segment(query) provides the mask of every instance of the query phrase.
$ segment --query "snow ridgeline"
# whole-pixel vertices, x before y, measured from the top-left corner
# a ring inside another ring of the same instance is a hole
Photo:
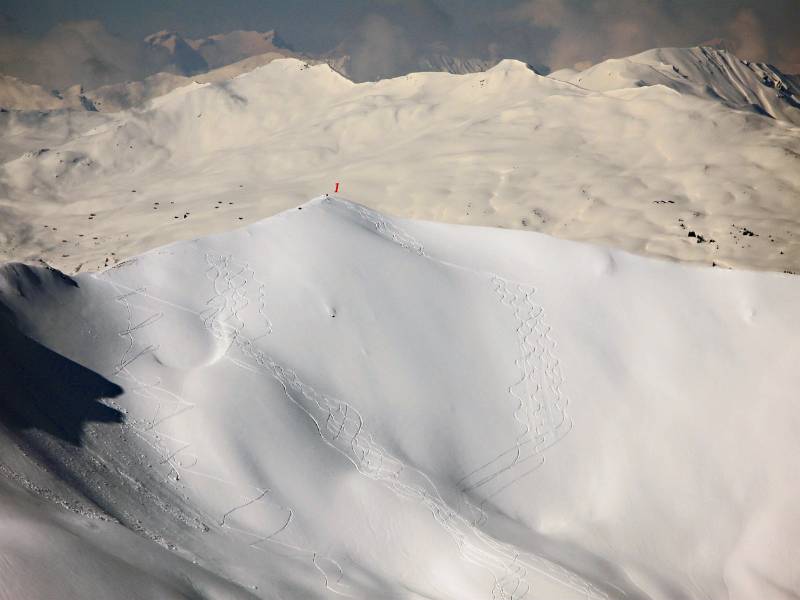
[[[143,80],[111,84],[86,91],[78,84],[61,92],[48,90],[10,76],[0,76],[0,108],[18,111],[50,111],[67,109],[112,112],[138,107],[179,87],[190,85],[192,81],[225,81],[281,58],[293,58],[313,64],[326,63],[346,78],[351,57],[341,49],[330,54],[317,56],[294,52],[275,32],[237,31],[195,40],[185,39],[173,31],[162,31],[145,38],[146,46],[171,56],[171,70],[152,74]],[[688,48],[657,48],[628,57],[605,60],[582,71],[562,69],[549,74],[555,79],[566,81],[590,90],[605,91],[656,85],[665,85],[677,91],[725,103],[735,109],[750,110],[799,125],[800,121],[800,76],[783,73],[772,65],[738,58],[727,50],[706,46]],[[459,57],[433,52],[420,57],[417,70],[461,74],[484,72],[495,66],[499,61]]]
[[[517,599],[788,597],[798,592],[796,532],[800,491],[793,477],[799,410],[792,396],[800,381],[793,364],[800,342],[796,305],[800,283],[794,276],[681,266],[528,233],[399,220],[343,200],[323,198],[239,230],[156,249],[102,272],[68,277],[53,270],[6,264],[0,282],[4,396],[2,431],[4,531],[0,594],[48,593],[63,581],[79,582],[60,597],[116,597],[101,573],[106,564],[125,582],[149,576],[155,588],[119,587],[124,597],[172,597]],[[34,526],[20,488],[41,497],[44,524]],[[25,544],[28,535],[60,535],[58,548]],[[149,547],[120,525],[167,548]]]

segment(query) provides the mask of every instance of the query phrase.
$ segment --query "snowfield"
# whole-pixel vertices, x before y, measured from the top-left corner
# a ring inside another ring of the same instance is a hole
[[[66,272],[96,270],[170,242],[221,232],[278,213],[341,184],[341,192],[370,203],[372,208],[402,217],[540,231],[563,238],[598,243],[638,253],[716,266],[800,272],[800,97],[793,80],[763,65],[743,62],[724,52],[704,49],[662,50],[620,61],[610,61],[563,80],[538,75],[521,62],[506,60],[486,72],[463,75],[420,73],[372,83],[355,84],[323,65],[312,66],[295,59],[281,59],[234,77],[243,67],[234,65],[206,74],[207,82],[184,85],[136,109],[114,113],[0,112],[0,259],[33,261],[42,259]],[[119,94],[143,95],[175,85],[172,79],[125,87]]]
[[[677,264],[527,232],[404,220],[337,198],[323,198],[233,231],[156,248],[100,272],[67,276],[53,269],[8,263],[0,276],[0,381],[3,386],[0,437],[4,474],[0,497],[0,598],[219,598],[576,599],[790,599],[800,594],[800,488],[796,476],[800,335],[800,279],[790,275]],[[154,149],[180,133],[223,148],[238,144],[239,130],[204,140],[204,127],[166,129],[166,118],[147,135],[126,121],[78,140],[71,148],[99,149],[138,132]],[[209,87],[169,97],[144,120],[169,114],[180,103],[227,102],[234,111],[249,82],[244,76],[227,89]],[[194,161],[187,137],[185,154],[140,155],[131,178]],[[138,187],[188,202],[187,180],[176,175]],[[519,85],[564,87],[509,64],[486,78],[519,78]],[[714,118],[758,123],[748,136],[790,131],[757,117],[721,111]],[[298,155],[274,133],[275,152],[240,168],[255,173],[282,148],[288,173]],[[97,154],[85,174],[95,184],[121,158]],[[586,105],[626,112],[633,104],[576,91]],[[386,197],[373,203],[392,205],[393,179],[411,166],[387,171]],[[342,113],[348,137],[378,144]],[[330,114],[353,108],[307,91]],[[407,114],[378,110],[401,133]],[[133,227],[148,220],[109,198],[108,210],[130,210]],[[326,71],[318,71],[330,86],[352,87]],[[410,210],[434,210],[409,192]],[[75,172],[65,189],[88,191]],[[656,90],[655,110],[671,96]],[[567,109],[563,100],[534,100]],[[487,161],[507,160],[487,150]],[[311,172],[298,189],[317,181]],[[307,115],[307,127],[324,127]]]

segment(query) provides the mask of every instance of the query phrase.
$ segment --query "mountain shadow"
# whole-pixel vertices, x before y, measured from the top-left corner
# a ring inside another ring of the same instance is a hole
[[[0,303],[0,423],[12,431],[39,430],[77,446],[81,446],[85,423],[93,422],[120,423],[124,420],[121,412],[100,402],[104,398],[113,398],[122,394],[123,389],[97,373],[49,349],[21,333],[7,310]]]

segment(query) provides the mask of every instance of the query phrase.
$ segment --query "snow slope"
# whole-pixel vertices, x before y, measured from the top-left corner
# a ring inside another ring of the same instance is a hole
[[[581,72],[567,70],[557,71],[549,76],[593,90],[606,91],[646,86],[663,85],[682,93],[719,101],[735,109],[752,111],[800,126],[800,89],[795,78],[784,74],[771,65],[742,60],[725,50],[708,47],[690,48],[662,48],[650,50],[627,58],[606,60]]]
[[[46,596],[48,583],[13,567],[39,559],[68,580],[100,585],[93,565],[109,552],[123,555],[114,568],[131,583],[141,571],[161,570],[152,583],[191,597],[232,598],[228,585],[259,598],[545,599],[790,599],[799,594],[800,487],[795,476],[800,410],[794,394],[800,383],[795,358],[800,352],[799,279],[788,275],[680,265],[526,232],[404,221],[338,199],[322,198],[243,229],[158,248],[102,272],[66,276],[51,269],[5,265],[0,286],[2,418],[0,424],[4,473],[32,493],[54,500],[42,525],[33,525],[29,501],[4,488],[0,528],[22,533],[56,526],[76,533],[53,551],[2,541],[0,597]],[[98,518],[112,519],[167,548],[186,576],[171,572],[162,550],[127,550],[104,540],[110,526]],[[136,586],[121,585],[101,597],[128,598]],[[75,564],[67,561],[85,544],[96,546]],[[65,587],[61,599],[88,597]],[[198,587],[194,595],[186,593],[186,578]],[[58,504],[84,516],[69,516]]]
[[[92,129],[107,122],[107,117],[91,111],[15,111],[0,111],[0,162],[12,161],[28,153],[36,153],[45,154],[49,149],[66,143]]]
[[[0,168],[0,207],[8,217],[0,223],[0,258],[44,260],[67,271],[95,269],[172,241],[218,232],[267,217],[332,188],[338,180],[344,192],[376,202],[374,207],[400,216],[541,231],[565,238],[596,242],[651,255],[724,266],[800,271],[800,133],[791,124],[661,86],[595,92],[538,75],[521,62],[505,61],[485,73],[458,76],[441,73],[422,73],[374,83],[353,84],[324,65],[311,66],[293,59],[281,59],[227,81],[184,86],[153,101],[147,109],[107,115],[104,122],[59,144],[5,161]]]
[[[219,577],[215,576],[166,550],[158,547],[120,526],[100,520],[86,520],[62,510],[55,510],[52,506],[23,492],[0,476],[0,557],[0,599],[7,600],[50,598],[69,599],[103,598],[150,599],[226,598],[237,599],[254,598],[249,592]]]

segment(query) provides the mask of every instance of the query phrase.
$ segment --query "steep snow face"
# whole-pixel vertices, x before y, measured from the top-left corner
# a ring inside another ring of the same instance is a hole
[[[66,277],[52,270],[6,265],[0,284],[2,447],[7,476],[79,513],[115,519],[207,571],[197,597],[234,598],[210,587],[220,576],[261,598],[374,598],[487,600],[493,598],[623,599],[791,598],[800,592],[797,576],[800,490],[795,473],[798,453],[800,324],[796,307],[800,279],[782,274],[730,271],[673,264],[529,233],[398,220],[342,200],[323,198],[244,229],[160,248],[103,272]],[[33,522],[18,518],[26,503],[5,491],[0,526],[24,539]],[[49,568],[94,582],[98,572],[37,546]],[[0,572],[6,588],[37,591],[40,578],[12,568]],[[13,566],[24,559],[27,549],[1,538]],[[71,543],[109,534],[83,526]],[[127,555],[119,568],[152,571]],[[141,592],[133,586],[119,586],[119,598]],[[166,586],[184,579],[160,571]],[[48,522],[68,519],[53,507]]]
[[[418,62],[421,71],[437,71],[446,72],[454,74],[462,74],[486,71],[496,65],[497,61],[486,60],[474,58],[463,58],[445,54],[431,54],[430,56],[422,57]]]
[[[340,184],[341,190],[374,201],[378,208],[400,215],[454,222],[538,230],[571,239],[595,241],[642,253],[718,265],[800,271],[800,134],[790,124],[661,86],[594,92],[538,75],[521,62],[504,61],[487,72],[460,76],[427,72],[374,83],[353,84],[324,65],[311,66],[295,59],[282,59],[230,80],[212,84],[191,83],[153,101],[148,109],[110,115],[105,122],[47,151],[17,157],[0,166],[5,212],[28,225],[24,236],[6,220],[0,220],[0,257],[44,260],[66,270],[95,269],[171,241],[220,231],[271,215]]]
[[[682,93],[719,101],[735,109],[752,111],[800,126],[800,87],[794,77],[785,75],[771,65],[741,60],[728,51],[706,47],[684,49],[672,48],[654,49],[628,58],[608,60],[581,72],[557,71],[550,77],[570,82],[590,90],[605,91],[644,86],[663,85]]]

